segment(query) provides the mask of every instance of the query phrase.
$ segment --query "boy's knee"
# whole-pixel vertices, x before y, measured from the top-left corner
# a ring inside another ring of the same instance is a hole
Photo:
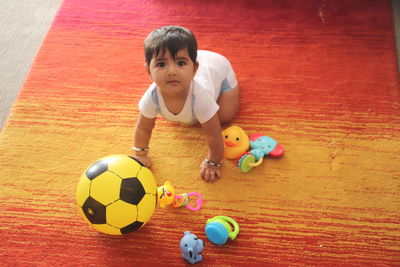
[[[221,113],[217,114],[219,115],[219,118],[221,126],[223,126],[230,123],[234,120],[236,113],[235,111],[234,113],[230,113],[226,114],[225,112],[225,114]]]

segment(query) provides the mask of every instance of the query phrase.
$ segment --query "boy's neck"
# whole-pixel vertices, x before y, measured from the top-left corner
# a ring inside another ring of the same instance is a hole
[[[183,109],[186,102],[187,96],[188,98],[189,89],[187,90],[185,90],[185,92],[181,94],[172,96],[167,94],[162,94],[164,93],[160,92],[162,97],[163,97],[164,103],[167,109],[172,113],[176,115],[180,113]]]

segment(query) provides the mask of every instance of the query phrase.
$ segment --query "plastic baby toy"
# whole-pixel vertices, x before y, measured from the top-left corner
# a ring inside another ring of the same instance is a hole
[[[239,159],[238,164],[239,169],[243,172],[248,172],[254,168],[262,164],[264,156],[270,155],[272,157],[279,157],[283,155],[284,151],[283,147],[272,138],[261,134],[252,134],[249,138],[242,128],[238,126],[231,126],[222,131],[222,135],[224,140],[224,158],[229,159]],[[250,150],[248,153],[247,151],[250,145]]]
[[[238,166],[242,172],[248,172],[254,167],[260,166],[263,162],[263,157],[269,155],[272,157],[279,157],[283,155],[284,151],[283,147],[279,144],[273,138],[259,134],[254,134],[250,136],[250,146],[251,150],[243,155],[238,162]]]
[[[192,211],[198,211],[201,207],[203,203],[203,199],[201,194],[196,192],[185,193],[181,194],[176,194],[174,188],[168,180],[163,185],[157,188],[157,197],[158,203],[161,208],[171,205],[176,208],[185,207]],[[189,202],[191,196],[197,196],[196,207],[193,207]]]
[[[249,148],[249,138],[248,136],[241,127],[237,126],[231,126],[222,131],[222,135],[224,142],[224,158],[229,159],[236,159],[241,157]]]
[[[163,208],[167,206],[172,204],[174,200],[175,194],[175,188],[171,185],[169,181],[166,181],[163,186],[158,187],[157,190],[157,197],[158,203],[161,208]]]
[[[190,233],[190,231],[185,231],[183,237],[180,242],[180,247],[182,251],[182,257],[186,260],[192,264],[194,264],[202,261],[202,255],[199,254],[204,250],[204,245],[202,239],[198,239],[196,235]]]
[[[225,244],[229,238],[235,240],[239,232],[239,226],[236,221],[229,217],[225,216],[216,216],[208,220],[205,229],[206,234],[208,238],[212,243],[220,245]],[[232,228],[233,225],[233,230]]]

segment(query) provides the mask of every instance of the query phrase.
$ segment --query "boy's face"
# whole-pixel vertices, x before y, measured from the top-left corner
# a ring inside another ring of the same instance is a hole
[[[198,62],[194,63],[189,56],[187,48],[179,50],[174,59],[167,48],[164,54],[160,53],[157,57],[153,57],[150,62],[150,66],[145,65],[147,71],[160,89],[163,94],[174,97],[181,96],[186,96],[191,82],[198,68]]]

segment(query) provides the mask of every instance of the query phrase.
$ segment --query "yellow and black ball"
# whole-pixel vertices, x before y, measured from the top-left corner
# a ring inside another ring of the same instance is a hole
[[[92,164],[82,175],[77,187],[77,204],[82,215],[90,225],[99,231],[107,234],[116,235],[126,234],[138,229],[145,225],[150,219],[154,212],[157,203],[157,185],[154,177],[149,169],[143,166],[140,162],[133,158],[125,155],[112,155],[101,159]]]

